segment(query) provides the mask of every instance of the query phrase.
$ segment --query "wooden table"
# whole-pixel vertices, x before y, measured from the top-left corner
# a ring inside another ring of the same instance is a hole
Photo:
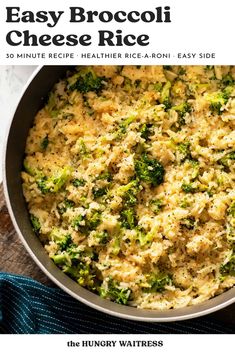
[[[54,285],[33,261],[25,249],[14,229],[8,213],[3,194],[3,189],[1,184],[0,187],[0,271],[23,275],[28,276],[46,285],[50,286],[54,286]],[[226,324],[226,323],[235,324],[235,304],[228,307],[213,314],[208,315],[207,317],[214,318]]]

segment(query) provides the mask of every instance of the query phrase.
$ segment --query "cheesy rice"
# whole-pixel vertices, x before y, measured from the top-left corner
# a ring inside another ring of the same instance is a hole
[[[44,108],[38,112],[28,136],[25,153],[24,168],[22,172],[23,190],[27,203],[33,229],[44,245],[49,256],[61,270],[75,280],[78,284],[103,297],[121,304],[126,304],[140,308],[164,310],[198,304],[223,292],[235,284],[235,81],[235,67],[223,66],[83,66],[68,74],[66,78],[55,85]]]

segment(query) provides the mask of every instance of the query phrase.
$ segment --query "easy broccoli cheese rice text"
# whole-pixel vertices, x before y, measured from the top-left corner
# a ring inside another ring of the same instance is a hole
[[[91,67],[79,67],[55,85],[44,108],[38,112],[28,136],[22,175],[24,196],[27,202],[33,229],[44,245],[50,257],[60,269],[80,285],[97,294],[112,301],[141,308],[162,310],[198,304],[223,292],[235,284],[235,75],[235,67],[219,66],[95,66]]]

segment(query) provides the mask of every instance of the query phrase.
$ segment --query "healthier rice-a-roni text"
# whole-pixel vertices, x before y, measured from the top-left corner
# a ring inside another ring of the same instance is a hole
[[[44,108],[38,112],[28,135],[22,177],[24,194],[27,204],[33,229],[42,242],[49,256],[62,271],[88,290],[117,303],[131,305],[139,308],[164,310],[198,304],[223,292],[235,285],[235,74],[235,67],[223,66],[83,66],[76,69],[55,85]]]

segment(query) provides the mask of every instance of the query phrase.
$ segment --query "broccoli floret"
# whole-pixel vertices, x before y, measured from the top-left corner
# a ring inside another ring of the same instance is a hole
[[[130,209],[125,209],[121,211],[121,218],[122,226],[127,229],[134,229],[137,224],[137,222],[135,212],[133,209],[129,208]]]
[[[96,229],[101,222],[101,216],[100,212],[96,211],[89,216],[90,217],[87,216],[79,215],[74,218],[72,222],[72,227],[77,231],[79,231],[84,234],[87,234],[91,231]]]
[[[83,139],[79,139],[78,141],[79,147],[79,154],[84,157],[88,156],[89,155],[89,151]]]
[[[71,235],[69,234],[64,234],[59,231],[58,228],[54,228],[51,232],[49,238],[53,241],[59,246],[61,251],[63,251],[67,249],[67,247],[71,245],[72,241]]]
[[[156,82],[156,84],[155,82],[153,86],[154,90],[156,90],[157,92],[161,92],[162,88],[162,83],[160,82]]]
[[[161,92],[160,103],[162,103],[165,107],[166,111],[167,110],[171,108],[170,96],[171,82],[169,81],[167,81],[164,85]]]
[[[89,230],[93,230],[96,229],[101,222],[101,213],[97,211],[96,211],[92,213],[91,217],[87,219],[87,226]]]
[[[233,201],[228,209],[228,214],[232,216],[233,217],[235,217],[235,201]]]
[[[74,75],[68,79],[68,89],[74,91],[72,90],[76,90],[82,93],[86,93],[92,91],[98,93],[103,89],[106,79],[103,77],[98,77],[92,68],[88,67],[85,67],[81,69],[80,68],[79,72]]]
[[[210,105],[209,107],[212,113],[217,113],[219,116],[221,113],[221,108],[227,103],[229,98],[231,94],[233,89],[231,86],[227,86],[223,91],[216,92],[209,95],[207,95],[207,98],[210,103]]]
[[[155,275],[157,274],[152,274],[149,279],[148,283],[150,287],[145,289],[146,292],[156,292],[160,293],[164,291],[165,290],[165,286],[170,285],[172,285],[172,279],[171,275],[167,274],[168,275],[161,274]]]
[[[40,221],[39,220],[35,215],[31,214],[30,215],[30,220],[32,225],[33,231],[37,234],[39,234],[41,227]]]
[[[193,184],[191,183],[185,184],[187,183],[183,183],[181,186],[181,189],[186,193],[193,193],[197,191]]]
[[[228,262],[220,267],[220,272],[222,275],[226,275],[235,276],[235,255],[233,254],[230,258]]]
[[[95,275],[94,271],[90,265],[82,262],[80,262],[75,266],[65,266],[63,267],[63,271],[78,282],[78,284],[89,289],[89,290],[96,291]]]
[[[222,79],[222,84],[225,86],[233,85],[235,82],[232,76],[230,75],[232,74],[229,74],[225,75]]]
[[[71,200],[65,199],[63,202],[58,205],[58,210],[60,214],[62,214],[66,212],[68,210],[66,209],[73,208],[75,206],[75,202]]]
[[[162,200],[160,199],[154,199],[156,200],[151,200],[150,203],[150,207],[152,211],[156,214],[157,214],[163,209],[164,205]]]
[[[40,144],[42,151],[43,149],[43,151],[47,149],[49,142],[48,135],[47,135],[42,139],[41,144],[41,146]]]
[[[104,171],[104,172],[100,174],[97,178],[97,180],[108,180],[106,181],[111,182],[113,178],[112,179],[112,174],[108,171]]]
[[[138,234],[138,240],[140,244],[141,247],[147,244],[153,243],[152,242],[154,236],[153,232],[144,233],[142,230],[138,229],[137,236]]]
[[[131,294],[131,289],[127,288],[122,288],[118,282],[113,280],[112,278],[109,278],[107,285],[107,289],[106,289],[103,287],[100,288],[100,296],[104,298],[107,298],[119,304],[127,305],[128,302]]]
[[[26,161],[26,158],[23,163],[23,165],[25,172],[32,176],[35,176],[37,173],[37,171],[32,168]]]
[[[74,179],[72,181],[73,186],[77,187],[84,186],[86,182],[83,178],[78,179],[78,178]]]
[[[148,139],[152,132],[151,129],[153,125],[151,124],[143,124],[140,129],[140,131],[141,137],[145,139],[146,140]]]
[[[160,185],[163,182],[164,178],[165,171],[163,166],[162,165],[159,161],[155,159],[151,159],[145,154],[143,154],[140,158],[140,159],[135,160],[135,170],[137,177],[141,180],[154,186]]]
[[[184,67],[180,67],[178,73],[178,75],[182,75],[186,74],[186,69]]]
[[[190,203],[188,199],[187,198],[183,198],[179,205],[180,207],[185,209],[186,208],[190,206]]]
[[[87,233],[86,225],[85,220],[85,216],[81,215],[76,216],[72,221],[72,224],[71,224],[73,228],[77,231],[80,231],[82,233]]]
[[[136,120],[136,116],[131,116],[127,118],[122,121],[120,125],[120,128],[123,133],[125,133],[127,128],[132,122]]]
[[[132,181],[125,185],[121,186],[115,191],[116,195],[117,195],[123,198],[124,204],[129,207],[129,206],[133,206],[136,204],[137,200],[137,195],[140,190],[141,190],[141,186],[140,186],[138,181],[136,180],[132,180]]]
[[[70,234],[64,234],[66,235],[61,235],[61,236],[56,238],[55,241],[59,246],[61,250],[61,251],[66,250],[66,248],[70,245],[72,241],[71,236]]]
[[[193,217],[186,217],[188,218],[181,219],[180,224],[181,227],[190,230],[194,229],[195,225],[195,218]]]
[[[64,204],[64,208],[65,206],[66,210],[69,208],[73,208],[75,206],[75,202],[71,200],[65,199]]]
[[[179,154],[179,158],[181,162],[184,162],[187,158],[191,158],[190,145],[189,141],[184,143],[179,143],[177,147],[177,148]]]
[[[141,189],[138,181],[136,180],[134,180],[124,186],[122,186],[124,192],[123,193],[121,196],[122,196],[125,207],[130,207],[134,206],[137,202],[137,196],[140,190]]]
[[[37,181],[36,180],[37,184],[37,185],[42,194],[46,194],[46,193],[50,192],[50,183],[48,186],[48,178],[45,176],[38,178]]]
[[[229,167],[231,162],[229,161],[234,161],[235,159],[235,151],[233,151],[227,154],[219,160],[219,164],[221,164],[225,167]]]
[[[101,188],[93,187],[92,190],[93,195],[95,199],[99,198],[107,194],[108,190],[106,187]]]
[[[100,245],[104,245],[108,243],[110,237],[107,231],[102,231],[104,232],[98,232],[94,234],[95,239],[97,240]]]
[[[176,106],[174,106],[173,105],[172,110],[178,111],[177,112],[180,118],[182,118],[187,114],[185,113],[190,113],[192,111],[192,107],[188,102],[184,102]]]
[[[172,68],[172,66],[170,65],[163,65],[163,69],[166,70],[171,70]]]
[[[70,167],[66,167],[62,169],[56,174],[51,177],[48,177],[44,176],[40,177],[36,180],[37,184],[38,187],[43,194],[45,194],[49,192],[55,193],[59,191],[64,185],[68,180],[71,174],[71,170],[72,171]]]
[[[55,264],[59,266],[63,266],[65,265],[70,266],[71,264],[71,262],[69,256],[67,252],[63,251],[62,253],[53,255],[52,257],[51,255],[51,259],[55,262]]]

